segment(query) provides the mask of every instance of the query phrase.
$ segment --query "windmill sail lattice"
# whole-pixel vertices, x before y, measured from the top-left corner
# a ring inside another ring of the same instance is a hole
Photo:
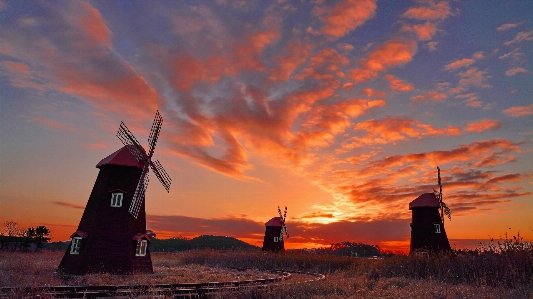
[[[148,180],[149,169],[150,167],[167,192],[169,191],[171,183],[171,179],[159,161],[151,161],[162,125],[163,119],[159,112],[157,110],[154,120],[148,140],[149,146],[149,152],[147,153],[123,122],[121,122],[117,135],[117,136],[125,146],[135,157],[142,165],[143,171],[138,183],[132,202],[129,208],[129,212],[136,218],[137,218],[144,199],[149,179]]]
[[[286,206],[283,214],[284,215],[282,215],[280,207],[278,205],[278,212],[280,216],[281,220],[282,226],[279,238],[281,239],[279,240],[283,240],[283,235],[285,232],[286,237],[289,238],[289,235],[286,224],[285,223],[287,212],[287,208]]]
[[[441,207],[439,208],[441,209],[440,214],[442,221],[444,221],[444,215],[446,215],[450,221],[451,219],[451,211],[448,207],[443,201],[442,198],[443,200],[442,186],[440,173],[440,169],[437,165],[438,175],[438,180],[439,190],[438,194],[436,194],[438,199]]]

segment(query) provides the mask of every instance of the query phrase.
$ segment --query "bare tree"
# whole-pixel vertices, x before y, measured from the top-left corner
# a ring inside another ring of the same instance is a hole
[[[5,236],[13,236],[20,237],[25,235],[25,230],[21,229],[18,227],[18,223],[14,221],[6,221],[4,222],[4,226],[0,231],[0,235]]]

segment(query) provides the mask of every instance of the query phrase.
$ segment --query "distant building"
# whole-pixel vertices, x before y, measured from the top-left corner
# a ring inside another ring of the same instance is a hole
[[[267,251],[279,251],[284,250],[284,241],[282,237],[282,231],[283,223],[281,217],[275,217],[271,219],[265,224],[266,228],[265,232],[263,245],[262,250]]]
[[[446,233],[439,209],[442,208],[438,198],[434,193],[424,193],[414,200],[409,205],[409,209],[412,210],[411,236],[410,247],[410,253],[423,252],[429,252],[434,253],[444,251],[450,251],[451,249]]]

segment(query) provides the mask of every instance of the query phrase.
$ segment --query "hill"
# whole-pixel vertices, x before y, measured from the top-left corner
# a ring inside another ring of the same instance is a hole
[[[256,250],[260,248],[231,237],[222,236],[203,235],[192,239],[180,238],[175,238],[159,240],[160,239],[153,238],[150,246],[151,252],[169,252],[182,251],[194,249],[229,249],[252,250]]]

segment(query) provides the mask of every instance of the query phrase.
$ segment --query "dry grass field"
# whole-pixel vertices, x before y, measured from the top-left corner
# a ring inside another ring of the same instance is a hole
[[[295,251],[280,253],[269,253],[258,251],[235,251],[195,250],[179,253],[153,253],[154,275],[117,276],[106,274],[94,274],[81,277],[62,277],[54,273],[64,252],[48,251],[24,253],[0,251],[0,287],[29,287],[59,285],[113,285],[227,281],[266,278],[275,275],[261,269],[283,269],[287,271],[300,271],[326,274],[326,279],[307,283],[297,279],[291,279],[279,284],[260,289],[249,289],[236,292],[216,294],[218,298],[437,298],[533,298],[533,247],[531,243],[516,241],[506,241],[487,248],[470,251],[458,251],[451,255],[428,257],[420,257],[397,255],[380,259],[368,259]],[[230,268],[249,269],[256,270],[237,271]]]

